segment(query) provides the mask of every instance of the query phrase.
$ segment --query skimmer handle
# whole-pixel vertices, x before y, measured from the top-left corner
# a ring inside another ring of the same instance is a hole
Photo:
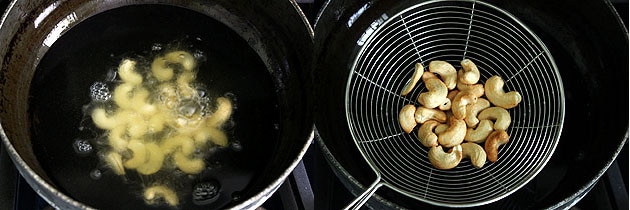
[[[344,210],[350,210],[348,209],[356,210],[363,206],[372,196],[376,191],[378,189],[384,184],[380,182],[380,177],[377,177],[377,179],[360,195],[344,208]]]

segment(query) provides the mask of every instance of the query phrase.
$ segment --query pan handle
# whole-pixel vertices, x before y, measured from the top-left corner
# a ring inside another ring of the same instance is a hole
[[[377,176],[377,179],[360,195],[344,208],[344,210],[353,209],[351,210],[356,210],[363,206],[372,196],[376,191],[376,190],[380,188],[383,184],[380,179],[380,176]]]

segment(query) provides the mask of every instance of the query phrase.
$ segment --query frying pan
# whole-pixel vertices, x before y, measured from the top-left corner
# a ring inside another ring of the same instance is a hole
[[[90,84],[107,77],[108,66],[115,67],[123,58],[149,56],[152,49],[167,48],[198,50],[205,59],[200,64],[200,71],[198,77],[208,88],[208,94],[215,97],[228,93],[235,98],[234,125],[230,133],[231,145],[205,160],[211,168],[197,177],[182,177],[180,188],[191,190],[196,182],[219,182],[220,196],[212,204],[194,205],[191,193],[184,193],[180,208],[254,208],[266,200],[277,188],[300,160],[312,138],[313,124],[309,90],[311,86],[305,71],[310,64],[309,52],[312,47],[312,32],[294,1],[264,1],[253,3],[229,1],[149,1],[118,1],[96,2],[72,1],[13,1],[3,16],[0,28],[0,78],[2,138],[9,155],[29,184],[55,208],[68,209],[98,208],[105,209],[139,209],[147,207],[137,192],[142,186],[143,176],[116,177],[98,162],[97,151],[86,154],[77,154],[72,147],[75,140],[94,138],[94,129],[80,129],[91,125],[83,118],[82,105],[89,103]]]
[[[585,194],[612,162],[627,138],[628,122],[614,123],[607,113],[627,114],[627,100],[622,100],[615,104],[605,103],[605,98],[627,93],[627,33],[609,3],[604,1],[591,1],[579,4],[562,1],[485,1],[509,12],[522,21],[545,43],[558,65],[566,95],[566,115],[562,135],[555,151],[542,171],[521,189],[498,201],[477,207],[481,209],[512,208],[557,208],[571,205]],[[321,137],[320,147],[322,146],[331,165],[345,185],[357,196],[376,178],[368,164],[363,164],[360,152],[355,149],[348,126],[342,123],[349,121],[340,110],[344,110],[344,89],[356,46],[356,41],[373,22],[399,4],[392,2],[377,1],[351,2],[328,2],[316,23],[316,64],[315,69],[316,97],[329,96],[328,102],[317,104],[316,124]],[[376,208],[439,208],[432,205],[409,198],[389,189],[380,189],[368,204]],[[338,116],[334,119],[321,117],[319,113],[328,113],[324,116]],[[596,34],[583,33],[590,30]],[[353,25],[347,24],[352,19]]]

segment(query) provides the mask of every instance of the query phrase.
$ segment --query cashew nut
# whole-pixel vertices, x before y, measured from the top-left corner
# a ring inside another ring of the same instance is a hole
[[[439,79],[429,79],[425,81],[426,88],[428,89],[428,92],[424,92],[419,95],[417,99],[419,103],[423,105],[428,108],[435,108],[442,104],[445,100],[448,93],[448,90],[445,84]]]
[[[415,69],[411,79],[409,79],[409,80],[403,88],[401,92],[401,95],[404,96],[411,92],[415,86],[416,84],[421,78],[424,72],[424,68],[422,64],[420,63],[416,63],[415,65]]]
[[[136,169],[140,174],[146,175],[150,175],[155,173],[159,171],[162,167],[165,156],[165,155],[161,149],[157,144],[153,143],[144,144],[147,151],[148,157],[147,162]]]
[[[105,109],[101,108],[97,108],[92,111],[91,116],[92,119],[95,125],[99,128],[108,130],[112,129],[118,125],[119,123],[114,116],[108,116],[106,113]]]
[[[451,101],[453,101],[455,97],[460,91],[456,89],[457,90],[453,90],[449,91],[448,95],[447,93],[447,98]]]
[[[503,79],[500,77],[495,75],[490,78],[486,81],[485,90],[486,95],[489,101],[494,105],[508,109],[512,108],[518,105],[522,101],[522,97],[518,91],[513,91],[505,93],[503,89],[504,83]]]
[[[206,143],[209,140],[216,145],[221,146],[227,146],[228,142],[228,139],[226,133],[216,128],[212,127],[208,127],[208,128],[203,129],[192,136],[194,140],[197,145],[202,145]]]
[[[439,79],[436,75],[430,72],[426,71],[422,74],[422,77],[421,77],[424,83],[425,81],[425,84],[427,80],[432,79]]]
[[[485,91],[484,88],[483,84],[464,84],[460,82],[458,82],[457,85],[457,89],[461,91],[467,91],[473,94],[477,97],[479,97],[483,96]]]
[[[480,111],[489,107],[490,107],[490,102],[487,100],[483,98],[478,98],[476,102],[466,107],[466,116],[464,119],[468,127],[475,127],[479,123],[479,119],[477,117]]]
[[[480,120],[485,120],[487,119],[494,120],[494,129],[497,130],[507,130],[511,122],[511,117],[507,110],[503,108],[499,107],[491,107],[483,110],[479,113],[478,118]]]
[[[110,131],[108,135],[108,143],[112,150],[118,152],[123,152],[127,150],[128,144],[128,140],[124,138],[124,136],[126,132],[126,125],[121,125],[116,127],[111,130]]]
[[[133,85],[129,83],[120,83],[114,90],[113,95],[112,93],[114,102],[121,108],[126,109],[127,109],[132,107],[134,103],[132,100],[134,94],[133,93],[134,85]]]
[[[416,108],[413,104],[409,104],[407,105],[406,105],[400,110],[399,115],[399,122],[402,128],[406,133],[410,133],[417,124],[416,115],[415,117]]]
[[[442,123],[446,122],[447,118],[446,113],[442,111],[433,109],[426,108],[421,106],[422,107],[418,107],[415,111],[415,121],[418,123],[423,123],[429,120],[435,120],[441,123]]]
[[[457,74],[456,70],[452,65],[445,61],[431,61],[429,64],[429,70],[430,72],[439,74],[441,79],[442,79],[449,90],[453,90],[456,86],[457,80]]]
[[[180,203],[179,202],[178,198],[175,192],[171,189],[165,186],[160,185],[154,186],[145,189],[144,194],[144,198],[148,204],[153,204],[157,203],[157,199],[158,199],[162,198],[168,205],[172,206],[176,206]]]
[[[145,163],[148,157],[145,146],[140,140],[135,139],[130,141],[129,140],[128,146],[129,150],[131,150],[132,154],[132,158],[131,158],[124,162],[124,166],[129,169],[134,169],[141,165]]]
[[[442,146],[433,147],[429,150],[428,155],[429,160],[434,167],[445,170],[447,169],[451,169],[457,166],[463,157],[461,145],[455,145],[447,154],[442,148]]]
[[[157,80],[162,82],[164,81],[168,81],[172,79],[174,75],[174,70],[171,68],[167,66],[167,62],[165,58],[163,57],[156,57],[152,63],[151,66],[151,70],[153,75]]]
[[[473,104],[477,101],[477,97],[471,93],[470,93],[466,91],[460,91],[455,97],[452,103],[451,109],[455,118],[459,119],[463,119],[466,117],[467,105],[472,104]]]
[[[493,131],[494,131],[492,121],[488,120],[482,120],[478,125],[476,128],[468,128],[465,136],[464,139],[465,140],[469,142],[480,143],[485,141],[489,134]]]
[[[138,74],[135,70],[135,68],[136,62],[128,59],[124,59],[121,63],[118,69],[118,74],[123,81],[127,83],[129,83],[133,85],[137,85],[141,84],[143,80],[142,75]]]
[[[420,142],[426,147],[431,147],[438,146],[438,138],[436,134],[433,131],[436,126],[440,124],[439,122],[432,120],[430,120],[426,122],[418,129],[418,137]]]
[[[217,109],[207,120],[206,124],[211,127],[216,127],[216,128],[220,127],[223,123],[229,119],[232,113],[232,105],[231,101],[227,98],[223,97],[220,97],[216,99],[217,103]]]
[[[190,158],[185,155],[181,152],[175,152],[173,156],[173,159],[175,164],[181,171],[186,173],[189,174],[197,174],[201,172],[205,167],[205,163],[202,159],[194,158]]]
[[[498,147],[508,142],[509,142],[509,135],[503,130],[496,130],[489,135],[485,143],[484,148],[486,152],[488,160],[492,162],[496,162],[498,159]]]
[[[168,63],[178,64],[182,65],[183,69],[186,71],[191,71],[195,67],[196,63],[193,56],[189,53],[185,51],[176,51],[168,53],[164,56],[164,57]]]
[[[463,158],[468,158],[471,160],[471,164],[475,167],[478,168],[482,168],[486,161],[486,153],[483,148],[479,145],[475,143],[465,143],[461,144]]]
[[[480,77],[480,73],[476,65],[469,59],[465,59],[460,62],[460,63],[462,67],[462,70],[460,70],[461,74],[459,76],[458,74],[459,81],[460,81],[465,84],[476,84],[478,81]]]
[[[439,126],[438,124],[434,130],[434,133],[438,135],[442,133],[448,129],[450,127],[446,124],[439,124]]]
[[[462,143],[466,134],[466,125],[464,121],[453,117],[449,118],[449,127],[445,131],[438,134],[438,141],[440,145],[447,147],[452,147],[456,145],[458,145]]]

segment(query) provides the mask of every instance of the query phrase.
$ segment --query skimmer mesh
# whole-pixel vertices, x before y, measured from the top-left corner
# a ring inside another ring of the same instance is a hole
[[[392,15],[384,15],[373,23],[357,43],[360,48],[351,70],[346,91],[346,111],[350,130],[357,147],[379,177],[382,185],[415,199],[442,206],[475,206],[501,199],[523,186],[539,172],[549,159],[555,148],[561,132],[564,115],[564,97],[560,75],[549,52],[537,36],[516,18],[499,8],[480,1],[429,1],[414,5]],[[420,104],[415,100],[421,92],[426,92],[424,85],[421,80],[411,93],[405,96],[399,94],[412,73],[416,62],[420,62],[426,67],[431,60],[445,60],[459,69],[459,62],[467,57],[477,64],[481,73],[480,84],[493,75],[500,75],[505,81],[504,91],[518,90],[524,98],[517,107],[508,110],[512,118],[512,123],[507,131],[511,138],[509,143],[499,148],[499,160],[495,163],[487,162],[483,168],[475,169],[468,160],[463,160],[456,168],[449,170],[436,170],[428,160],[428,149],[420,143],[415,129],[411,134],[404,133],[398,122],[398,113],[405,104]]]

